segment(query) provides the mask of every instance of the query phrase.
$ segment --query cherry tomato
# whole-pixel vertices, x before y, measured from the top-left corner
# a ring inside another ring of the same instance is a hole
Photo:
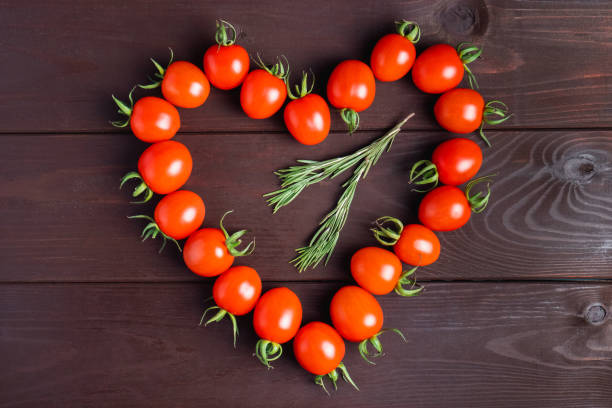
[[[180,126],[180,118],[177,109],[171,104],[165,100],[157,97],[148,96],[140,99],[135,103],[132,109],[130,119],[130,125],[133,132],[136,137],[144,142],[153,143],[168,140],[174,137]]]
[[[439,258],[440,250],[440,243],[435,233],[425,226],[418,224],[409,224],[404,227],[398,240],[394,247],[394,251],[397,255],[404,263],[415,266],[426,266],[432,264]]]
[[[217,32],[216,34],[217,44],[208,48],[204,55],[203,62],[204,70],[212,85],[219,89],[228,90],[238,87],[244,80],[248,73],[250,64],[248,53],[242,46],[235,44],[236,38],[236,31],[232,25],[220,19],[217,23]]]
[[[342,110],[342,117],[349,127],[349,131],[353,132],[359,126],[359,118],[358,113],[370,107],[375,97],[375,81],[373,73],[368,65],[358,60],[345,60],[335,67],[331,74],[327,84],[327,97],[331,105]]]
[[[225,229],[223,225],[223,218],[232,211],[228,211],[222,218],[220,222],[220,228],[204,228],[197,231],[190,235],[185,244],[183,251],[183,256],[185,263],[190,270],[199,276],[210,277],[216,276],[226,271],[233,264],[235,256],[241,256],[250,255],[254,249],[254,240],[250,243],[242,250],[236,249],[241,243],[240,237],[247,231],[242,230],[230,235]]]
[[[466,138],[455,138],[444,142],[437,146],[432,155],[432,161],[436,167],[439,179],[443,184],[456,186],[464,183],[468,181],[477,174],[481,166],[483,158],[482,151],[478,144]]]
[[[319,95],[311,93],[297,99],[293,100],[286,105],[284,112],[284,120],[288,130],[297,141],[305,145],[314,145],[323,141],[329,133],[330,127],[330,111],[328,106],[324,99]]]
[[[417,24],[407,21],[402,21],[398,26],[398,33],[385,35],[376,44],[371,55],[370,63],[374,76],[381,81],[395,81],[403,77],[409,72],[413,65],[416,57],[416,51],[414,45],[420,39],[420,30]]]
[[[255,308],[253,319],[253,323],[255,331],[259,337],[279,344],[285,343],[293,338],[297,332],[301,323],[302,317],[302,305],[297,295],[292,291],[285,287],[279,287],[267,291],[260,299]]]
[[[259,274],[252,268],[245,266],[235,266],[230,268],[220,275],[216,280],[213,287],[213,297],[216,303],[219,307],[236,316],[247,314],[254,308],[260,296],[262,288],[262,284]]]
[[[343,339],[334,328],[322,322],[311,322],[302,327],[298,332],[293,342],[293,347],[295,356],[299,364],[306,370],[316,375],[325,375],[336,369],[344,357],[345,353],[345,345]]]
[[[161,88],[164,98],[174,105],[184,108],[195,108],[200,106],[205,102],[209,95],[210,91],[210,84],[204,73],[195,65],[186,61],[177,61],[170,64],[165,71],[161,84]]]
[[[249,73],[242,84],[240,98],[241,105],[244,111],[250,118],[257,119],[264,119],[272,116],[281,108],[287,97],[286,86],[282,78],[277,76],[263,69],[257,69]]]
[[[448,231],[455,230],[466,224],[471,215],[471,208],[464,192],[455,186],[440,186],[427,193],[421,201],[418,212],[418,217],[421,223],[433,231]]]
[[[155,209],[154,216],[155,221],[162,232],[175,240],[184,239],[201,226],[205,216],[205,206],[203,200],[195,193],[185,190],[179,190],[167,195],[160,200]]]
[[[193,162],[191,154],[185,145],[179,142],[173,141],[163,141],[149,146],[141,155],[138,162],[138,171],[144,182],[152,191],[158,194],[169,194],[181,188],[187,181],[191,174]]]
[[[366,247],[359,250],[352,256],[350,266],[352,276],[359,285],[371,293],[377,295],[382,295],[390,293],[396,286],[402,272],[402,265],[400,260],[393,252],[377,247]]]
[[[469,89],[457,88],[446,92],[439,98],[434,107],[434,113],[437,121],[442,127],[451,132],[458,133],[470,133],[479,128],[482,122],[485,102],[481,95],[476,91]]]
[[[415,60],[412,70],[412,76],[415,86],[422,91],[428,93],[436,94],[445,92],[456,87],[462,80],[468,64],[480,56],[481,52],[478,48],[470,45],[466,48],[462,48],[464,44],[460,44],[458,50],[446,44],[438,44],[430,47],[423,51]],[[473,76],[468,68],[468,74],[471,84],[476,84]]]
[[[382,328],[383,322],[383,311],[378,302],[371,293],[357,286],[345,286],[339,290],[334,296],[331,302],[330,309],[331,318],[333,325],[341,336],[348,341],[357,342],[370,338],[379,333]]]

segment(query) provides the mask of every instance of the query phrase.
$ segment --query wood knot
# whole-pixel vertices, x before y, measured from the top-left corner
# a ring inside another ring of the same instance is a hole
[[[476,34],[481,35],[485,33],[488,20],[488,15],[486,6],[483,0],[463,0],[463,1],[452,4],[442,10],[440,16],[442,25],[446,31],[450,33],[463,35]]]
[[[603,304],[599,303],[595,303],[588,306],[584,314],[584,319],[590,324],[595,325],[599,325],[603,324],[606,320],[608,316],[608,310]]]
[[[577,156],[570,157],[564,160],[561,167],[557,173],[560,178],[569,181],[580,183],[586,183],[590,181],[597,172],[597,165],[595,157],[589,154],[581,154]]]

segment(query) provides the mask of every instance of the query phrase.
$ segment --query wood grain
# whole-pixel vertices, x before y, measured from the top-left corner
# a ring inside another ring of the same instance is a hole
[[[241,319],[238,350],[232,350],[229,322],[203,328],[197,327],[204,298],[210,295],[210,286],[195,284],[46,284],[0,285],[0,357],[4,363],[0,381],[1,407],[58,406],[73,407],[132,406],[206,406],[297,407],[312,403],[318,406],[401,407],[512,407],[516,406],[610,408],[612,374],[611,319],[596,327],[584,321],[584,309],[595,301],[612,306],[611,285],[577,284],[474,283],[431,283],[426,294],[416,299],[400,299],[392,295],[380,298],[386,317],[385,327],[398,327],[408,336],[407,344],[388,334],[381,337],[386,353],[373,367],[360,360],[355,343],[348,346],[345,362],[362,391],[356,392],[343,382],[330,399],[312,382],[312,378],[294,362],[290,345],[274,370],[266,371],[251,354],[256,340],[249,323],[250,315]],[[305,320],[327,319],[326,306],[337,286],[332,284],[302,284],[292,286],[304,302]]]
[[[608,2],[572,0],[555,5],[549,1],[471,0],[362,1],[306,2],[259,1],[254,8],[251,1],[209,2],[142,0],[129,2],[107,1],[101,6],[85,2],[34,0],[25,7],[21,1],[1,1],[0,25],[3,34],[0,38],[0,106],[3,112],[0,133],[113,131],[108,122],[116,113],[109,95],[125,96],[133,84],[144,82],[153,69],[148,57],[154,57],[162,62],[167,60],[167,47],[171,45],[178,57],[200,64],[204,51],[212,43],[215,18],[222,17],[237,24],[242,34],[241,43],[253,54],[260,51],[267,60],[283,53],[291,61],[294,72],[311,67],[318,77],[317,92],[321,93],[333,66],[343,59],[356,58],[367,61],[372,47],[381,36],[392,31],[394,19],[407,18],[421,24],[424,35],[418,50],[439,41],[454,44],[470,40],[484,47],[484,58],[472,65],[485,98],[505,100],[516,114],[503,128],[612,127],[612,104],[609,67],[612,63],[612,12]],[[197,132],[222,131],[285,131],[280,114],[269,120],[249,120],[240,110],[237,92],[214,91],[202,109],[181,111],[184,131]],[[385,129],[389,120],[413,108],[417,113],[416,128],[437,129],[430,112],[436,97],[420,94],[407,78],[395,83],[377,83],[377,101],[361,115],[363,129]],[[344,125],[335,113],[333,129],[343,131]]]
[[[118,179],[134,167],[144,145],[130,136],[110,135],[37,136],[6,136],[0,139],[0,172],[6,177],[0,195],[0,281],[181,281],[198,279],[185,268],[179,255],[171,246],[160,256],[156,255],[160,242],[139,242],[138,235],[144,224],[124,217],[141,212],[152,213],[152,207],[131,206],[129,191],[118,191]],[[489,134],[495,147],[486,151],[485,165],[479,174],[498,174],[493,185],[493,195],[489,208],[459,231],[439,234],[443,250],[439,262],[421,271],[420,279],[487,279],[610,278],[612,242],[612,139],[609,132],[501,132]],[[288,264],[296,248],[305,242],[339,195],[339,185],[348,175],[307,189],[296,201],[273,216],[261,195],[278,187],[273,170],[292,164],[296,158],[326,158],[351,151],[381,134],[367,133],[327,141],[315,151],[279,134],[258,134],[180,135],[177,139],[188,145],[196,159],[193,174],[186,187],[202,195],[208,207],[205,225],[214,226],[226,209],[236,210],[226,221],[230,229],[249,228],[257,238],[256,254],[239,262],[254,266],[265,280],[349,280],[348,262],[353,252],[363,246],[376,244],[368,231],[369,223],[382,214],[396,216],[415,223],[420,194],[411,192],[406,177],[412,162],[429,156],[434,146],[448,136],[442,132],[403,132],[360,186],[348,221],[329,265],[299,274]]]

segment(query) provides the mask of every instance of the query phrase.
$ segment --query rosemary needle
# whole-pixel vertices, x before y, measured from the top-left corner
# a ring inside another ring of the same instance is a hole
[[[342,186],[344,190],[339,199],[335,208],[322,219],[317,230],[312,237],[308,245],[297,249],[297,257],[291,261],[300,273],[309,267],[316,267],[324,258],[326,264],[332,254],[346,220],[359,181],[366,177],[372,166],[376,164],[383,153],[389,150],[394,140],[401,128],[415,113],[411,113],[379,139],[349,155],[339,157],[322,161],[298,160],[300,164],[275,172],[281,182],[281,189],[265,194],[264,197],[269,197],[267,201],[269,206],[274,206],[274,212],[293,201],[306,187],[324,180],[333,178],[356,165],[352,175]]]

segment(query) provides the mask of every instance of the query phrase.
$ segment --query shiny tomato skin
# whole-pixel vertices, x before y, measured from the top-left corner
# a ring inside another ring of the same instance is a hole
[[[213,298],[218,306],[232,314],[238,316],[249,313],[254,307],[260,296],[262,288],[262,284],[259,274],[252,268],[245,266],[234,266],[229,269],[219,276],[216,280],[213,287]]]
[[[378,295],[384,295],[390,293],[395,287],[402,273],[402,265],[400,260],[393,252],[377,247],[367,247],[359,249],[352,257],[350,266],[352,275],[356,282],[363,288],[373,294]]]
[[[345,345],[343,339],[334,328],[327,324],[315,321],[307,324],[302,327],[297,334],[293,342],[293,348],[295,356],[298,362],[304,369],[313,374],[318,375],[325,375],[336,369],[344,357],[345,353]]]
[[[432,155],[432,161],[436,166],[440,182],[446,185],[458,186],[472,179],[478,172],[482,164],[483,156],[481,148],[472,140],[464,138],[455,138],[444,142],[437,146]]]
[[[457,88],[446,92],[440,96],[434,107],[434,114],[438,123],[444,128],[450,132],[463,134],[472,132],[476,130],[480,127],[483,118],[484,104],[484,100],[478,92],[471,89]]]
[[[142,141],[149,143],[153,143],[168,140],[174,137],[180,127],[180,119],[178,111],[171,103],[161,98],[150,96],[139,99],[133,106],[130,121],[130,126],[135,136]]]
[[[425,195],[420,204],[418,212],[418,217],[421,223],[433,231],[448,231],[455,230],[466,224],[471,215],[471,209],[467,199],[463,191],[454,186],[440,186],[429,192]]]
[[[445,44],[438,44],[425,49],[416,59],[412,69],[412,76],[415,86],[423,92],[434,94],[439,94],[454,88],[461,82],[464,74],[464,69],[463,64],[456,50],[452,46]]]
[[[330,128],[330,111],[328,105],[322,97],[312,93],[288,103],[284,111],[284,120],[288,130],[297,141],[305,145],[314,145],[320,143],[328,136]]]
[[[247,51],[241,46],[234,44],[235,45],[224,46],[214,45],[208,48],[203,59],[203,64],[205,73],[211,84],[218,89],[227,90],[236,88],[243,82],[248,73],[250,65],[250,60]]]
[[[170,140],[156,143],[148,147],[141,155],[138,162],[138,170],[145,183],[152,191],[158,194],[169,194],[181,188],[187,181],[191,175],[193,163],[192,157],[187,147],[182,143]]]
[[[154,213],[154,218],[160,230],[169,236],[177,240],[186,238],[201,226],[205,216],[205,206],[203,200],[195,193],[185,190],[178,190],[163,197],[156,206]]]
[[[349,108],[354,110],[360,112],[370,107],[375,97],[375,79],[371,69],[367,64],[357,60],[345,60],[335,67],[330,76],[327,85],[327,97],[331,105],[338,109]]]
[[[227,249],[225,236],[221,230],[217,228],[203,228],[190,235],[185,244],[183,250],[183,259],[188,268],[195,274],[205,277],[212,277],[217,276],[228,270],[234,262],[234,258]]]
[[[262,295],[255,308],[253,319],[253,323],[255,331],[260,338],[282,344],[292,339],[296,334],[300,326],[302,319],[302,305],[297,295],[292,291],[285,287],[281,287],[268,290]]]
[[[432,264],[439,258],[440,252],[440,241],[432,230],[420,224],[409,224],[404,227],[397,242],[394,246],[394,251],[401,261],[412,266],[426,266]]]
[[[286,86],[283,80],[273,75],[262,69],[258,69],[249,73],[242,84],[240,96],[240,100],[243,110],[250,118],[257,119],[264,119],[273,116],[282,106],[286,99],[287,94],[286,90]]]
[[[195,65],[186,61],[177,61],[170,64],[166,70],[161,85],[162,94],[166,100],[176,106],[184,108],[195,108],[201,106],[208,98],[210,91],[210,84],[204,73]]]
[[[383,321],[383,312],[380,305],[373,295],[359,286],[346,286],[338,290],[332,299],[330,306],[330,314],[333,325],[340,335],[348,341],[357,342],[367,339],[375,335],[382,329]]]
[[[409,72],[413,65],[416,57],[416,51],[414,45],[411,41],[399,34],[389,34],[382,37],[377,43],[372,51],[370,63],[374,76],[379,80],[384,82],[395,81],[403,77]]]

